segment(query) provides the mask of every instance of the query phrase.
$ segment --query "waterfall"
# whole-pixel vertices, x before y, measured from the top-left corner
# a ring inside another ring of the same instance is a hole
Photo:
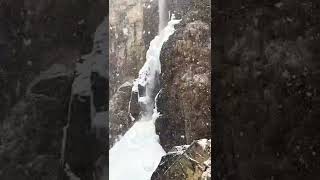
[[[158,1],[159,5],[159,32],[164,29],[164,26],[165,28],[167,24],[169,19],[169,13],[167,3],[166,1],[168,0],[160,0]]]
[[[173,18],[169,21],[167,26],[163,28],[157,36],[150,42],[150,45],[146,55],[146,62],[140,70],[139,72],[139,76],[135,81],[132,91],[138,92],[138,100],[142,108],[142,116],[124,135],[109,151],[109,180],[149,180],[157,167],[161,159],[165,152],[159,142],[159,137],[156,133],[155,128],[155,121],[159,116],[155,103],[159,92],[156,93],[159,75],[161,73],[160,54],[162,46],[175,31],[174,25],[179,23],[181,20],[174,20],[172,15]]]

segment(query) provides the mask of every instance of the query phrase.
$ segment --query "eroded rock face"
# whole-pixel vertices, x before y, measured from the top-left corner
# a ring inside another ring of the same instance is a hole
[[[207,172],[211,169],[211,140],[201,139],[202,140],[197,140],[190,144],[191,145],[176,146],[172,149],[164,156],[162,158],[160,163],[158,167],[153,174],[151,179],[154,180],[199,180],[199,179],[203,180],[207,180],[211,179],[211,175]]]
[[[201,138],[210,138],[211,120],[211,65],[210,50],[211,46],[210,37],[210,22],[206,21],[201,13],[206,12],[206,9],[199,9],[195,12],[192,6],[183,16],[182,22],[176,26],[176,31],[163,46],[160,57],[162,69],[160,81],[161,81],[162,92],[159,96],[158,101],[158,110],[162,115],[156,121],[157,132],[159,133],[161,145],[167,150],[171,149],[173,146],[187,143],[190,144],[193,140]],[[200,4],[205,1],[197,1]],[[207,2],[209,6],[211,4]]]

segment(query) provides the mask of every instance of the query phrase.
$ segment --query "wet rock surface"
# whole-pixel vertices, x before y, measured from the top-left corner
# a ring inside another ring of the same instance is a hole
[[[317,179],[319,175],[319,147],[320,137],[318,132],[320,125],[318,121],[319,117],[319,51],[319,1],[270,1],[266,2],[254,1],[224,1],[219,3],[216,10],[219,14],[216,19],[215,30],[216,37],[214,53],[215,69],[214,73],[216,92],[214,99],[216,105],[215,110],[217,145],[216,163],[218,179],[235,179],[239,180],[252,179],[279,179],[283,180],[290,179]]]

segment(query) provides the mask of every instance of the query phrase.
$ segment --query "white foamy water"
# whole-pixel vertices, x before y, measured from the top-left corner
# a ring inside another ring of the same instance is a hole
[[[175,32],[174,25],[181,21],[172,19],[164,29],[151,42],[146,55],[146,62],[139,72],[139,76],[134,83],[133,91],[138,92],[138,85],[145,87],[146,91],[144,97],[139,97],[139,102],[152,107],[145,109],[151,112],[146,112],[125,134],[109,151],[109,180],[149,180],[157,167],[161,159],[165,152],[159,143],[159,138],[155,130],[155,121],[159,116],[156,107],[154,109],[154,96],[153,91],[155,87],[155,83],[158,79],[156,73],[161,74],[161,66],[159,58],[163,43]]]

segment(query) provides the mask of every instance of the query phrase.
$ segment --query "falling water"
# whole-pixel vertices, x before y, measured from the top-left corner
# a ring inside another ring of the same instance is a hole
[[[169,20],[169,15],[168,11],[167,0],[160,0],[158,1],[159,5],[159,32],[166,27],[167,24]]]

